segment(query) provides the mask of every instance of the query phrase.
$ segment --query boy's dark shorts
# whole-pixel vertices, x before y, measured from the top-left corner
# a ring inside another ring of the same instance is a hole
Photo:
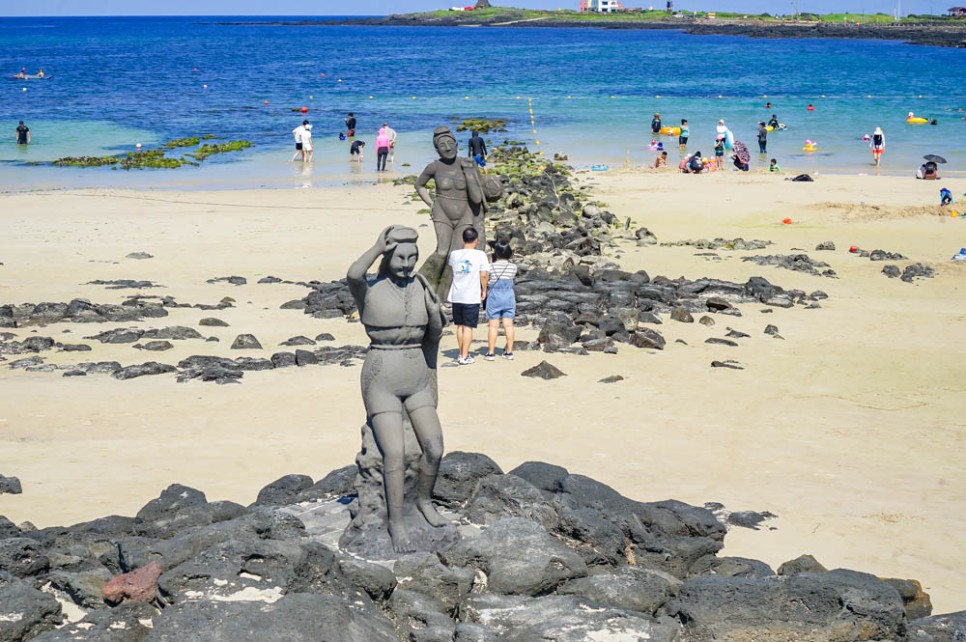
[[[454,325],[473,328],[477,327],[479,319],[481,304],[467,304],[453,303],[452,306]]]
[[[303,148],[303,143],[295,143],[295,149],[298,150],[302,150]]]

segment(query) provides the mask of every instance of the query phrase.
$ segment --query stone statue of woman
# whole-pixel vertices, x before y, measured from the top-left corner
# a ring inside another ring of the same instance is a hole
[[[420,271],[438,292],[447,266],[447,258],[450,251],[462,248],[462,231],[468,227],[475,227],[480,237],[479,247],[486,247],[484,220],[484,195],[482,178],[474,159],[466,157],[458,158],[458,147],[455,135],[448,127],[442,126],[434,129],[433,144],[440,157],[426,166],[415,183],[417,194],[429,206],[437,237],[437,246],[435,252],[424,263]],[[435,181],[435,198],[431,197],[426,185],[431,178]]]
[[[361,372],[362,395],[373,437],[383,459],[383,481],[389,534],[393,548],[398,554],[417,550],[412,539],[413,524],[406,518],[411,511],[405,511],[404,414],[408,417],[421,450],[415,487],[415,507],[430,526],[439,527],[447,523],[430,502],[443,450],[441,427],[436,407],[438,399],[436,373],[439,343],[443,326],[439,300],[425,279],[414,272],[418,257],[417,232],[409,227],[391,226],[381,232],[375,244],[350,266],[347,275],[348,284],[371,344]],[[367,270],[381,257],[378,273],[374,279],[367,279]]]

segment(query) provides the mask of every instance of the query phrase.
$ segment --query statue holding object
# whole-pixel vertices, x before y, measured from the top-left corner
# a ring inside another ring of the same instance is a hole
[[[479,234],[481,248],[486,246],[485,226],[484,222],[485,204],[484,183],[476,162],[470,157],[458,157],[458,147],[455,135],[448,127],[442,126],[434,129],[433,144],[440,157],[427,165],[415,182],[417,195],[431,208],[431,216],[437,236],[437,246],[435,252],[424,262],[419,271],[438,293],[446,293],[451,277],[447,272],[447,259],[450,252],[462,248],[462,231],[473,226]],[[435,196],[431,197],[427,184],[431,178],[435,183]]]

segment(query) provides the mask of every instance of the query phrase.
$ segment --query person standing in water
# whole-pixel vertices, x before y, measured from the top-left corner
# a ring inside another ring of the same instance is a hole
[[[391,148],[391,139],[385,127],[378,131],[376,140],[377,156],[377,166],[376,171],[386,171],[386,164]]]
[[[870,147],[872,152],[874,163],[876,167],[880,166],[881,157],[885,147],[885,141],[884,134],[881,128],[877,127],[875,130],[870,143]]]
[[[292,130],[295,143],[295,152],[289,162],[293,162],[299,157],[304,163],[305,159],[305,154],[303,142],[303,135],[305,131],[305,126],[309,124],[309,120],[304,120],[303,123]]]
[[[29,128],[23,123],[25,122],[21,120],[16,130],[16,139],[18,145],[28,145],[31,141],[31,137]]]
[[[757,138],[759,147],[760,154],[767,154],[767,139],[768,133],[765,122],[759,122],[759,126],[757,134]]]
[[[303,161],[307,163],[312,163],[314,156],[314,150],[312,138],[312,125],[306,121],[302,134],[303,157]]]

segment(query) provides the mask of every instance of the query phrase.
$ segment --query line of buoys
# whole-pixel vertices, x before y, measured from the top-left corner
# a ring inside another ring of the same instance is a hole
[[[533,99],[530,97],[527,98],[528,104],[528,109],[530,117],[531,127],[532,132],[536,137],[537,132],[533,107]],[[539,139],[535,139],[535,143],[538,147],[540,144]],[[538,152],[539,155],[543,152]]]

